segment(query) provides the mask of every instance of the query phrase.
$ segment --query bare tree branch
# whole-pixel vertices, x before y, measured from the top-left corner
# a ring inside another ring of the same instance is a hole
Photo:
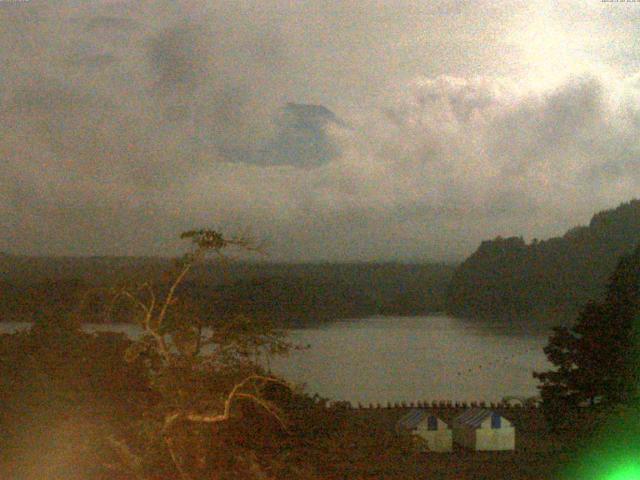
[[[254,374],[247,377],[233,387],[225,400],[223,412],[206,414],[175,412],[165,418],[163,431],[168,430],[174,423],[180,419],[192,422],[210,423],[218,423],[226,421],[231,418],[231,411],[234,400],[242,398],[251,400],[261,406],[278,421],[284,430],[286,430],[286,425],[278,413],[269,403],[262,399],[256,394],[240,392],[240,389],[244,388],[250,381],[259,381],[263,383],[276,383],[289,387],[288,383],[275,377],[271,377]]]
[[[163,303],[160,311],[157,318],[157,324],[156,328],[160,328],[164,319],[166,315],[167,310],[172,301],[175,294],[175,290],[182,281],[191,268],[193,264],[190,260],[183,267],[181,271],[172,284],[168,293]]]
[[[288,430],[283,420],[275,409],[267,402],[263,399],[258,396],[253,394],[243,393],[237,393],[235,398],[244,398],[249,399],[253,401],[261,406],[272,416],[278,421],[284,431]]]
[[[212,333],[210,338],[204,333],[202,324],[188,324],[186,334],[197,334],[195,351],[186,353],[181,347],[183,328],[166,328],[165,323],[169,314],[169,307],[175,304],[177,290],[193,267],[209,253],[214,254],[220,261],[226,276],[226,267],[227,255],[222,251],[228,247],[237,247],[245,251],[263,253],[262,248],[247,235],[227,238],[214,230],[196,230],[182,233],[181,238],[190,238],[193,244],[192,251],[185,256],[183,261],[173,273],[166,294],[158,295],[152,284],[148,282],[139,285],[136,289],[122,288],[116,291],[112,301],[112,307],[120,297],[125,297],[142,311],[143,316],[141,324],[145,334],[153,339],[152,345],[163,360],[159,365],[158,373],[162,375],[164,368],[182,364],[185,359],[192,369],[203,363],[189,362],[201,352],[203,347],[216,342]],[[246,377],[232,387],[224,399],[222,411],[202,413],[186,409],[173,411],[165,415],[160,435],[166,445],[170,457],[181,480],[193,480],[180,457],[180,450],[176,450],[170,429],[179,421],[210,424],[225,422],[232,418],[234,405],[239,401],[246,400],[254,403],[266,411],[268,415],[275,419],[284,430],[288,430],[279,409],[261,396],[261,388],[268,383],[276,383],[289,387],[288,383],[275,377],[255,374]],[[111,443],[118,452],[123,462],[133,470],[139,480],[147,480],[143,474],[142,463],[139,458],[132,453],[125,444],[114,439]],[[223,357],[227,348],[240,350],[244,343],[236,345],[233,339],[226,340],[224,331],[218,334],[218,353],[207,353],[207,362],[217,355]],[[247,342],[248,348],[257,350],[267,343],[273,343],[277,340],[276,336],[269,334],[269,330],[261,329],[255,333],[255,339]]]

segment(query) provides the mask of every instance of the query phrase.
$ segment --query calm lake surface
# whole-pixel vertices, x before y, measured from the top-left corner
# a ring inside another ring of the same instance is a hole
[[[270,364],[272,370],[297,383],[305,383],[307,391],[335,400],[348,400],[365,404],[407,401],[437,400],[470,401],[476,400],[497,401],[506,396],[532,396],[537,394],[536,383],[531,372],[545,370],[550,366],[542,350],[548,340],[549,328],[526,329],[518,325],[489,324],[443,316],[426,316],[422,317],[378,317],[355,320],[342,320],[315,328],[290,330],[290,339],[301,345],[311,345],[308,349],[292,353],[289,357],[272,360]],[[137,328],[129,325],[88,325],[87,330],[104,330],[121,331],[135,336]],[[27,324],[0,323],[0,333],[28,326]]]

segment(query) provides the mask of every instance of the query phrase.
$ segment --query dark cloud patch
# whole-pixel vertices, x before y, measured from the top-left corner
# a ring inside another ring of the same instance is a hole
[[[548,97],[547,102],[547,111],[538,127],[540,134],[545,134],[552,144],[564,145],[568,139],[578,137],[585,130],[593,130],[602,119],[605,113],[604,88],[600,80],[590,77],[570,82]]]
[[[160,94],[174,91],[178,89],[191,93],[196,87],[203,73],[202,64],[203,59],[198,52],[198,46],[199,38],[193,26],[187,25],[182,25],[166,29],[155,35],[150,39],[148,47],[148,55],[149,63],[152,73],[156,79],[156,84]]]
[[[559,88],[543,95],[530,95],[526,97],[513,108],[507,109],[505,114],[496,121],[497,128],[491,142],[490,151],[493,155],[505,157],[503,173],[510,176],[522,176],[530,169],[540,168],[544,163],[555,160],[558,154],[569,153],[572,148],[589,149],[589,143],[598,132],[608,129],[605,125],[606,107],[601,83],[597,79],[588,77],[570,81]]]

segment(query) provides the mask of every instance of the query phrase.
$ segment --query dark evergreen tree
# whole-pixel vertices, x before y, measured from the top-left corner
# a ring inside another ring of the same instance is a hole
[[[556,368],[550,371],[533,374],[541,381],[540,390],[546,415],[555,425],[559,425],[581,406],[599,404],[604,407],[630,403],[638,396],[640,337],[640,246],[633,253],[622,258],[610,279],[606,296],[600,303],[591,302],[586,305],[572,327],[557,327],[544,350],[549,360]]]

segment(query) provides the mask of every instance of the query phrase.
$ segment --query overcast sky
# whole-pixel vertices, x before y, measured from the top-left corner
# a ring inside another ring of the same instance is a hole
[[[587,1],[341,1],[195,0],[77,1],[3,0],[0,9],[0,250],[31,254],[174,254],[180,250],[179,232],[193,227],[219,227],[228,232],[249,229],[268,244],[272,260],[330,260],[457,259],[470,254],[482,240],[500,235],[546,238],[588,221],[594,212],[640,196],[640,4]]]

